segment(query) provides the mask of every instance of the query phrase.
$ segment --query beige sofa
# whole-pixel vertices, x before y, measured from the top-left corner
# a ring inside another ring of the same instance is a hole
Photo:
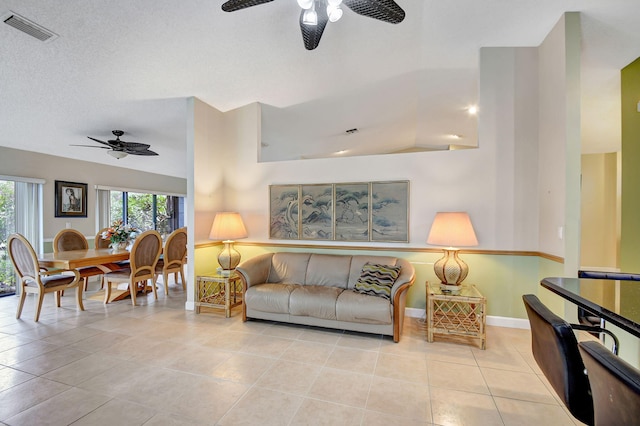
[[[415,270],[409,262],[400,258],[383,256],[337,255],[280,252],[263,254],[243,262],[237,268],[243,281],[244,288],[243,321],[252,318],[393,336],[395,342],[399,341],[403,325],[406,295],[415,278]],[[355,287],[366,262],[384,265],[401,266],[400,272],[391,290],[390,299],[356,292]]]

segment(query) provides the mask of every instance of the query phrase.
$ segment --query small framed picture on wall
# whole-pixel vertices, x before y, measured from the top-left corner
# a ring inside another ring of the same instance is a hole
[[[61,181],[55,180],[55,217],[87,217],[87,184],[83,183]]]

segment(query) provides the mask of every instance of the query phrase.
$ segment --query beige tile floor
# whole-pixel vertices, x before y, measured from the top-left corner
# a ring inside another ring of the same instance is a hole
[[[487,349],[483,351],[469,345],[447,342],[426,343],[424,327],[417,318],[407,320],[401,342],[397,344],[387,337],[256,321],[242,322],[240,307],[227,320],[222,312],[196,313],[184,310],[185,292],[171,282],[168,298],[160,290],[158,302],[151,296],[137,298],[140,306],[132,307],[128,299],[107,305],[91,300],[85,301],[86,312],[77,312],[71,291],[63,299],[61,308],[55,308],[53,298],[47,295],[39,324],[32,321],[34,298],[28,297],[21,321],[15,319],[16,297],[0,298],[0,423],[11,425],[328,425],[565,425],[580,424],[567,413],[536,366],[530,351],[529,331],[488,326]]]

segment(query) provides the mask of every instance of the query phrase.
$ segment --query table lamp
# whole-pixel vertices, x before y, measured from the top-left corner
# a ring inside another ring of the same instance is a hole
[[[427,240],[427,244],[446,246],[443,257],[434,263],[434,269],[436,276],[441,280],[441,290],[453,291],[458,290],[461,283],[466,277],[468,273],[468,267],[466,263],[459,258],[458,253],[459,249],[456,247],[469,246],[476,246],[478,243],[470,218],[466,212],[438,212],[435,217]]]
[[[218,212],[215,217],[210,232],[209,239],[223,241],[224,247],[218,256],[218,262],[222,269],[228,273],[235,268],[240,263],[241,255],[233,246],[234,240],[247,237],[247,232],[239,213],[235,212]]]

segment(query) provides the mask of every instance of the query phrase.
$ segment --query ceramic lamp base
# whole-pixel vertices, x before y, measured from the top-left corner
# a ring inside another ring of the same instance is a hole
[[[218,262],[220,266],[223,270],[231,270],[235,269],[240,262],[241,256],[239,252],[233,248],[233,241],[228,240],[223,242],[225,246],[218,256]]]
[[[443,285],[449,290],[456,289],[468,275],[468,267],[466,263],[459,258],[457,249],[444,249],[444,256],[434,263],[434,272],[441,282],[441,289]]]

